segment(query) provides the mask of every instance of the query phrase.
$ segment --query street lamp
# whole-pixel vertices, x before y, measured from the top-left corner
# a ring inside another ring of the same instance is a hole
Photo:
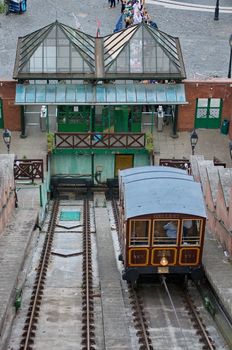
[[[11,137],[11,133],[9,129],[4,129],[3,134],[3,138],[5,145],[6,143],[7,149],[7,153],[9,154],[10,149]]]
[[[232,35],[231,33],[229,40],[230,50],[230,54],[229,67],[228,74],[228,78],[231,78],[231,72],[232,58]]]
[[[190,137],[190,141],[192,150],[192,155],[194,155],[195,148],[198,141],[198,136],[195,130],[195,128],[191,133]]]
[[[216,0],[215,10],[214,19],[214,20],[218,20],[219,18],[219,0]]]

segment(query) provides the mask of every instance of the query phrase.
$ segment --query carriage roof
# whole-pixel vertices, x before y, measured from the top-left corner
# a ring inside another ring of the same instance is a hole
[[[177,177],[174,173],[172,177],[164,177],[143,179],[143,181],[133,181],[124,184],[124,201],[125,219],[143,215],[163,213],[171,213],[193,215],[195,216],[206,217],[203,195],[202,194],[201,185],[193,180],[193,178],[189,176],[189,180],[181,176]]]
[[[124,184],[137,181],[142,181],[145,179],[149,179],[168,178],[181,178],[186,180],[187,181],[193,181],[193,177],[185,173],[175,173],[167,172],[158,171],[154,172],[138,173],[132,175],[123,177],[122,180],[122,184]]]
[[[144,167],[139,167],[131,168],[119,171],[119,187],[121,187],[122,183],[127,182],[129,178],[134,177],[136,174],[136,178],[138,178],[149,177],[149,175],[144,175],[146,174],[150,174],[152,178],[154,174],[159,173],[165,174],[170,173],[180,174],[185,175],[187,174],[187,170],[180,169],[172,167],[160,166],[142,166]]]

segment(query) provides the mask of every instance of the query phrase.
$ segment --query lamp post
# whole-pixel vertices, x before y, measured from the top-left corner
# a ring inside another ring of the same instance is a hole
[[[194,155],[195,148],[198,141],[198,136],[195,130],[195,128],[191,133],[190,137],[190,141],[192,150],[192,155]]]
[[[219,0],[216,0],[215,11],[214,16],[214,20],[218,20],[219,18]]]
[[[9,155],[10,149],[11,138],[11,134],[10,130],[6,129],[4,129],[3,134],[3,139],[5,144],[6,144],[7,148],[7,152]]]
[[[229,65],[228,74],[228,78],[231,78],[231,72],[232,58],[232,34],[231,34],[229,39],[230,51],[230,56]]]

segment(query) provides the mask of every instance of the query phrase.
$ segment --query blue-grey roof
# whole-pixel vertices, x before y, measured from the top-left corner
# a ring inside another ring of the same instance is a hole
[[[128,176],[123,177],[122,180],[122,184],[126,184],[132,182],[139,182],[144,180],[164,178],[178,179],[179,178],[185,179],[187,181],[193,181],[193,176],[191,176],[185,173],[178,173],[172,172],[174,173],[169,172],[155,171],[157,172],[153,172],[139,173]]]
[[[184,177],[175,177],[171,178],[162,177],[164,178],[146,179],[139,181],[129,182],[124,184],[124,199],[125,219],[131,218],[133,217],[155,213],[172,213],[192,215],[203,217],[206,217],[204,201],[200,184],[193,181],[188,180]]]
[[[185,175],[187,174],[187,170],[180,169],[172,167],[158,166],[142,166],[144,167],[139,167],[129,168],[124,170],[120,170],[119,173],[119,188],[121,188],[122,183],[129,180],[131,178],[132,180],[136,174],[136,179],[140,179],[149,177],[149,176],[153,178],[156,173],[159,175],[168,174],[179,174]],[[148,176],[147,175],[144,174],[148,174]]]

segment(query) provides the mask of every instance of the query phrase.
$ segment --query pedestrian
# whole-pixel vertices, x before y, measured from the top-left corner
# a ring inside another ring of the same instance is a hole
[[[124,13],[125,8],[126,4],[126,0],[121,0],[121,13]]]
[[[110,0],[110,4],[109,8],[115,8],[116,4],[115,6],[115,0]]]

